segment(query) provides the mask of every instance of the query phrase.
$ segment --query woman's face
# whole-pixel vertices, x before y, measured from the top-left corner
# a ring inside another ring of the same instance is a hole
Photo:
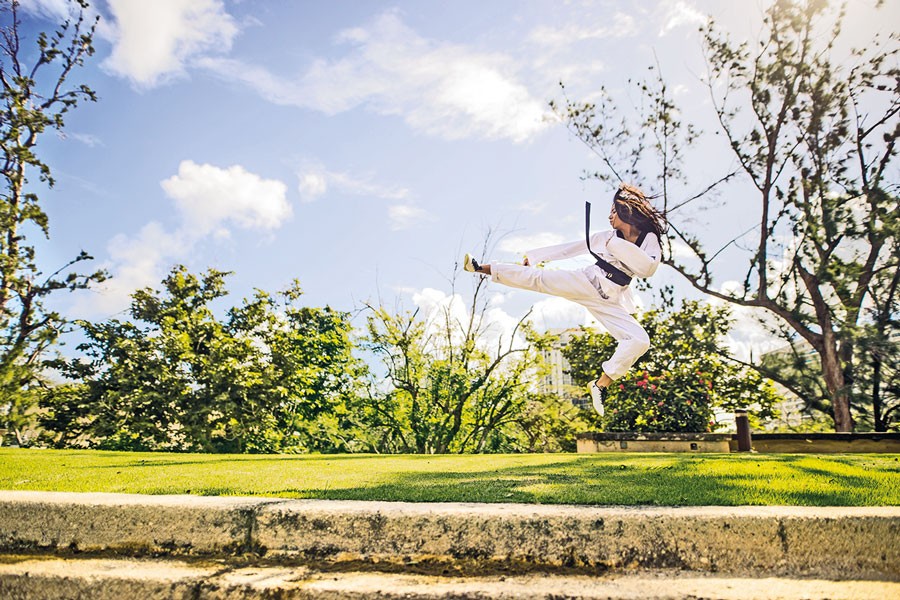
[[[619,230],[623,228],[626,223],[620,219],[616,210],[615,202],[614,201],[609,215],[609,222],[613,229]]]

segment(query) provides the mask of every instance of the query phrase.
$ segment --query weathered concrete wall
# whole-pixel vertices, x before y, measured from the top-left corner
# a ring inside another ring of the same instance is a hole
[[[732,451],[731,442],[727,440],[715,441],[685,441],[679,440],[655,441],[638,439],[634,440],[613,440],[577,439],[577,453],[617,452],[687,452],[710,453],[728,453]]]
[[[31,492],[0,492],[0,553],[77,550],[134,555],[232,556],[251,552],[289,565],[318,561],[432,561],[443,562],[478,561],[480,565],[559,566],[595,573],[610,570],[674,569],[726,573],[812,576],[839,579],[871,579],[900,580],[900,508],[714,507],[650,508],[523,505],[515,504],[414,504],[408,503],[219,498],[180,496],[135,496],[108,494],[62,494]]]
[[[300,501],[263,507],[258,519],[258,541],[272,555],[313,557],[352,557],[429,556],[457,559],[474,558],[501,561],[613,569],[672,568],[703,571],[754,573],[790,573],[845,578],[852,572],[864,577],[900,577],[900,513],[897,509],[859,508],[814,509],[787,507],[732,507],[636,508],[450,504],[321,503]]]
[[[736,452],[739,447],[734,434],[686,433],[664,433],[586,432],[577,435],[577,449],[578,453],[620,452]],[[900,433],[844,433],[774,434],[757,432],[752,434],[752,449],[757,452],[768,453],[900,453]]]
[[[246,548],[255,520],[255,511],[266,500],[241,498],[184,496],[147,496],[123,494],[94,494],[0,491],[0,551],[12,552],[19,551],[68,549],[86,552],[113,550],[127,554],[164,553],[169,554],[207,554],[228,553]]]
[[[881,436],[868,436],[864,434],[847,438],[835,437],[827,437],[798,434],[789,436],[782,434],[754,434],[752,438],[752,446],[755,451],[765,453],[900,453],[900,438]],[[733,451],[737,449],[736,442],[733,442]]]

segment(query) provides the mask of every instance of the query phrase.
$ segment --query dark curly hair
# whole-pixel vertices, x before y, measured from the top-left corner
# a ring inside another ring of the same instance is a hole
[[[621,220],[635,227],[641,231],[652,232],[661,240],[668,226],[665,216],[651,205],[641,189],[632,185],[621,183],[613,198],[615,211]]]

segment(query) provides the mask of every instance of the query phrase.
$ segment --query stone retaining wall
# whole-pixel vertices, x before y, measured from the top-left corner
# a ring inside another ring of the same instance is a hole
[[[577,451],[581,453],[614,452],[734,452],[738,450],[737,436],[733,434],[693,433],[639,433],[617,432],[586,432],[577,435]],[[752,448],[756,452],[777,453],[900,453],[900,433],[753,433],[751,438]]]
[[[900,580],[900,509],[893,507],[604,507],[506,504],[410,503],[156,496],[0,491],[0,554],[71,553],[82,555],[219,557],[252,555],[282,564],[359,561],[380,563],[456,565],[477,564],[480,572],[560,568],[595,574],[615,570],[679,569],[688,571],[856,579]]]

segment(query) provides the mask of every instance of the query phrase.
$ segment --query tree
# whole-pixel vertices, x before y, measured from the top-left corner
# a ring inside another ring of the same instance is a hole
[[[85,2],[78,2],[82,10],[74,22],[66,21],[51,35],[40,33],[36,41],[37,55],[29,65],[25,62],[31,53],[24,48],[19,16],[19,2],[4,0],[0,5],[0,126],[0,145],[3,151],[2,164],[3,191],[0,195],[0,347],[0,397],[5,401],[3,423],[21,439],[21,431],[30,421],[35,395],[32,388],[41,382],[42,360],[48,348],[56,342],[66,326],[66,321],[60,314],[44,307],[47,297],[57,291],[81,289],[104,278],[103,272],[82,276],[70,270],[74,265],[92,258],[83,252],[48,276],[39,269],[34,248],[26,238],[34,227],[49,238],[49,221],[29,183],[30,172],[36,172],[40,182],[52,187],[54,183],[50,168],[35,151],[43,133],[63,129],[65,115],[83,100],[96,101],[95,93],[85,85],[69,85],[70,74],[94,53],[92,42],[96,22],[89,27],[84,21]]]
[[[667,260],[695,289],[735,305],[762,309],[774,319],[773,331],[794,344],[800,339],[815,351],[836,431],[852,431],[851,397],[860,369],[860,328],[864,326],[867,302],[886,296],[884,288],[900,267],[897,240],[900,226],[895,161],[900,123],[900,70],[896,66],[898,36],[873,37],[863,50],[853,50],[844,62],[840,59],[843,9],[834,13],[824,0],[777,0],[767,9],[760,44],[734,43],[712,23],[702,29],[708,72],[705,83],[711,96],[714,122],[738,168],[702,183],[686,185],[685,156],[700,133],[696,126],[684,123],[660,72],[651,81],[636,84],[643,100],[637,118],[623,113],[605,92],[598,102],[554,104],[575,134],[601,156],[604,166],[596,175],[603,180],[632,179],[659,191],[675,237],[692,256],[687,260],[670,253]],[[691,229],[691,214],[678,219],[686,207],[711,208],[726,190],[734,202],[756,202],[757,225],[712,250]],[[741,290],[722,290],[714,276],[725,268],[720,257],[745,247],[748,264]],[[790,387],[790,377],[755,363],[760,372]]]
[[[753,407],[752,414],[757,423],[775,417],[773,407],[780,399],[771,384],[763,380],[757,373],[729,360],[722,342],[730,327],[731,321],[727,307],[717,307],[706,303],[685,300],[676,311],[670,294],[663,294],[662,307],[642,313],[639,320],[652,339],[651,348],[622,379],[612,385],[605,416],[598,421],[608,431],[679,432],[706,432],[713,424],[712,417],[715,409],[726,410]],[[600,361],[612,353],[616,342],[609,334],[586,330],[583,335],[575,337],[562,351],[570,364],[573,381],[583,385],[598,377]]]
[[[527,325],[527,313],[506,337],[496,335],[496,324],[489,318],[485,293],[486,279],[479,276],[467,308],[453,288],[450,302],[425,315],[419,311],[393,312],[385,307],[370,305],[364,347],[382,360],[386,385],[373,387],[367,406],[369,429],[380,434],[374,445],[379,451],[424,453],[477,452],[518,449],[510,429],[524,423],[523,414],[536,400],[530,382],[541,367],[540,348],[550,339],[537,334]],[[531,447],[538,447],[536,436]]]
[[[892,271],[882,271],[873,278],[874,283],[870,288],[872,304],[868,307],[869,318],[862,330],[859,341],[861,372],[857,378],[860,400],[870,400],[861,406],[861,411],[870,419],[872,428],[881,433],[900,426],[900,318],[900,294],[898,288],[900,281],[900,268]],[[900,238],[895,238],[893,253],[900,256]]]
[[[522,410],[513,419],[514,427],[504,428],[502,438],[502,445],[498,445],[497,451],[510,452],[575,452],[577,448],[577,434],[591,429],[591,423],[586,416],[586,411],[577,407],[570,402],[560,398],[554,394],[539,393],[530,395]]]
[[[54,363],[74,383],[51,389],[43,401],[43,426],[54,434],[53,443],[58,446],[93,446],[112,449],[220,452],[260,452],[345,449],[340,428],[331,422],[362,371],[352,354],[348,315],[325,309],[294,306],[302,292],[296,282],[276,299],[262,291],[227,312],[227,319],[218,320],[209,305],[227,295],[224,284],[226,274],[212,269],[200,278],[177,266],[165,280],[163,293],[147,289],[135,292],[130,313],[135,322],[112,320],[102,323],[80,322],[87,340],[79,348],[85,356]]]

